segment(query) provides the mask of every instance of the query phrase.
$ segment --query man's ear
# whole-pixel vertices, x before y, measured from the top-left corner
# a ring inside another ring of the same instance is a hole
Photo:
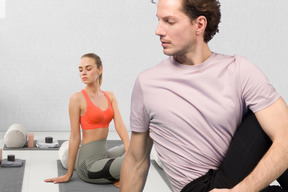
[[[196,34],[198,35],[203,34],[204,37],[204,33],[207,25],[207,20],[205,16],[199,16],[195,21],[197,25],[197,27]]]

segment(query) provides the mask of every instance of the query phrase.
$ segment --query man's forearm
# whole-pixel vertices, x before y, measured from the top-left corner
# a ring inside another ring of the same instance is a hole
[[[274,142],[270,148],[252,172],[241,182],[232,189],[233,192],[243,192],[245,191],[258,192],[269,185],[272,182],[276,179],[287,169],[288,165],[288,146],[283,142],[276,142],[278,141]]]
[[[142,192],[144,188],[146,181],[150,164],[149,160],[144,160],[146,161],[141,163],[143,164],[138,165],[134,165],[128,162],[130,161],[126,160],[123,163],[121,170],[120,187],[120,192]]]

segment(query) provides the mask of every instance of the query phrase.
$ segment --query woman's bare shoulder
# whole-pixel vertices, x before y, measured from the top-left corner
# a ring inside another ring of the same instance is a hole
[[[84,95],[80,92],[76,92],[71,95],[70,96],[70,102],[75,102],[79,103],[84,99]]]
[[[115,96],[113,92],[109,91],[104,91],[108,96],[110,99],[111,100],[115,99]]]

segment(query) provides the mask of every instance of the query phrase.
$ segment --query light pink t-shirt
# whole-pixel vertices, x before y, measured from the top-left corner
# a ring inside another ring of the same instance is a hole
[[[157,152],[174,191],[179,191],[187,184],[193,180],[203,175],[210,169],[217,169],[223,159],[237,127],[241,122],[242,116],[246,113],[249,107],[254,112],[264,109],[276,101],[279,97],[278,93],[274,89],[260,70],[254,65],[241,56],[229,56],[213,53],[206,61],[199,65],[191,66],[179,64],[171,56],[156,66],[141,73],[138,77],[135,83],[132,96],[130,124],[133,132],[146,132],[149,128],[150,136],[154,141],[154,147]]]

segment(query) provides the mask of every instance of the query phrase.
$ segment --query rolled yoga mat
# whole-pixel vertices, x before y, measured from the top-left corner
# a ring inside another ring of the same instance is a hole
[[[9,148],[4,144],[3,150],[59,150],[59,149],[63,142],[67,141],[65,140],[57,140],[59,144],[59,146],[54,148],[42,148],[36,147],[36,144],[37,140],[34,140],[34,147],[30,148],[28,146],[28,140],[26,143],[24,146],[25,147],[17,148]]]

